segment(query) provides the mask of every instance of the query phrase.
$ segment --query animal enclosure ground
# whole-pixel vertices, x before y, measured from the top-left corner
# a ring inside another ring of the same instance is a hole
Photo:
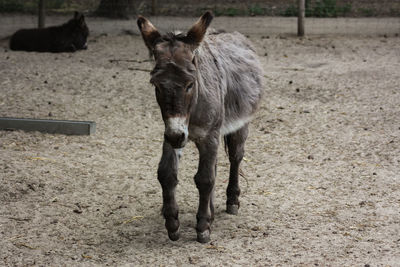
[[[208,244],[197,243],[195,229],[198,195],[193,179],[197,165],[197,152],[192,142],[185,148],[180,166],[177,196],[180,208],[181,238],[176,242],[169,241],[161,213],[161,189],[155,175],[161,152],[163,124],[149,79],[150,62],[146,61],[148,54],[139,35],[124,34],[119,27],[102,35],[98,30],[89,37],[89,50],[63,54],[14,52],[8,50],[3,40],[0,52],[0,116],[97,121],[96,134],[92,136],[68,136],[16,131],[0,131],[0,265],[9,266],[143,265],[160,266],[210,265],[214,266],[237,265],[262,266],[269,265],[324,266],[398,266],[400,259],[400,40],[392,33],[384,37],[385,32],[368,36],[331,35],[323,36],[312,35],[302,39],[289,35],[269,34],[267,28],[252,29],[251,37],[265,70],[265,92],[259,111],[251,124],[242,168],[241,189],[241,208],[237,217],[225,213],[225,193],[228,175],[228,161],[221,144],[216,185],[216,216],[212,231],[212,242]],[[246,29],[250,28],[247,18],[216,18],[212,26],[222,28],[234,21]],[[163,19],[171,22],[180,18]]]

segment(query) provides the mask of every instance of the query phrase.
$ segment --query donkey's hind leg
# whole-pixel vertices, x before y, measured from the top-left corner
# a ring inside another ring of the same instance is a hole
[[[248,123],[241,128],[235,132],[229,134],[225,136],[225,141],[228,148],[228,152],[230,164],[230,168],[229,183],[227,189],[227,193],[226,212],[230,214],[237,215],[240,204],[239,199],[240,192],[239,181],[239,167],[244,155],[244,147],[246,139],[248,135]]]
[[[169,238],[174,241],[179,240],[179,230],[178,207],[175,197],[175,189],[178,183],[177,177],[178,169],[178,165],[180,150],[174,150],[171,145],[164,141],[163,148],[163,152],[161,160],[159,164],[158,171],[158,179],[162,187],[163,205],[162,212],[165,219],[165,225],[167,229]]]

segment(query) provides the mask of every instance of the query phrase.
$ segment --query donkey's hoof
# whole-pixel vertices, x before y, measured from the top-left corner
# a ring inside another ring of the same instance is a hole
[[[234,205],[236,204],[229,205],[228,203],[226,211],[229,214],[236,215],[238,214],[239,206],[240,205]]]
[[[201,243],[206,243],[210,242],[211,238],[210,240],[210,231],[208,230],[203,231],[205,232],[197,232],[197,241]]]
[[[177,231],[173,232],[168,232],[169,239],[172,241],[176,241],[178,240],[180,236],[179,229]]]

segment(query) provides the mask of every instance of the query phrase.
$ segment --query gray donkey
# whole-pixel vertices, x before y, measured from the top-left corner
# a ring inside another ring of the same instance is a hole
[[[169,238],[174,241],[179,239],[179,230],[178,207],[175,197],[175,189],[177,185],[178,162],[183,148],[189,139],[195,142],[200,155],[198,170],[194,178],[199,194],[199,205],[197,215],[197,241],[205,243],[210,241],[210,231],[214,216],[214,191],[218,148],[220,136],[224,136],[230,162],[230,172],[227,193],[226,211],[230,214],[238,214],[240,189],[238,184],[239,166],[244,154],[244,146],[248,133],[248,124],[257,108],[262,94],[262,70],[254,49],[249,40],[239,33],[207,33],[207,29],[214,17],[207,11],[186,33],[168,33],[162,36],[149,20],[141,16],[136,20],[145,43],[154,56],[155,66],[151,73],[150,83],[155,86],[156,99],[160,107],[165,127],[162,157],[158,167],[158,179],[163,189],[163,214]]]

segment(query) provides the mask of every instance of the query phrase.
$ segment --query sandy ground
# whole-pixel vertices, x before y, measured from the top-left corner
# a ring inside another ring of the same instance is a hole
[[[198,156],[193,143],[186,146],[180,167],[178,192],[181,226],[181,239],[176,242],[169,241],[161,214],[161,189],[156,178],[156,168],[160,157],[163,126],[152,88],[148,82],[151,64],[123,60],[146,60],[147,53],[139,36],[125,34],[119,29],[109,30],[107,22],[92,25],[95,30],[90,39],[88,50],[70,54],[29,53],[8,51],[4,40],[0,52],[0,116],[82,120],[94,120],[97,124],[97,133],[91,136],[69,136],[17,131],[0,131],[0,266],[190,266],[241,266],[400,266],[400,39],[394,35],[400,33],[400,24],[362,36],[365,24],[359,24],[358,35],[311,35],[302,39],[286,34],[277,35],[265,28],[255,27],[249,32],[248,18],[217,18],[214,23],[219,27],[238,25],[237,29],[249,34],[256,47],[265,70],[265,96],[251,126],[242,168],[244,175],[241,179],[241,208],[237,217],[225,213],[225,194],[229,165],[222,148],[220,149],[216,190],[216,212],[211,244],[200,244],[195,241],[195,217],[198,195],[193,180],[196,169]],[[14,25],[1,23],[3,36],[8,35]],[[182,18],[157,18],[156,22],[186,20]],[[392,25],[398,18],[383,25]],[[101,35],[101,29],[109,33]]]

